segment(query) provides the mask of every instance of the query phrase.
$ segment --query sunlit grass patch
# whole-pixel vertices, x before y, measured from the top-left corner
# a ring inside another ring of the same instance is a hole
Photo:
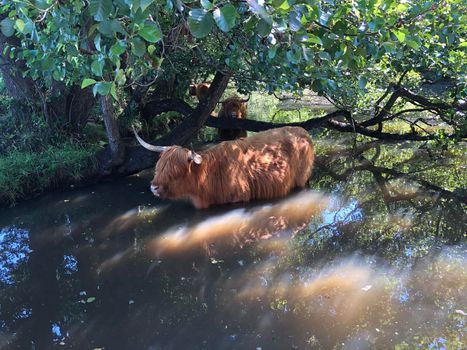
[[[67,179],[71,181],[81,178],[87,169],[86,167],[92,166],[91,157],[97,150],[96,146],[85,147],[68,142],[60,146],[49,146],[43,151],[37,153],[30,151],[12,151],[7,155],[0,158],[0,201],[9,203],[13,203],[26,193],[40,193],[46,188],[60,181]]]

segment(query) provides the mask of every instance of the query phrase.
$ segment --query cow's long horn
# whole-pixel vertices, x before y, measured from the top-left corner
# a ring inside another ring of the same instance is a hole
[[[189,159],[193,161],[197,164],[201,164],[203,159],[202,160],[202,156],[196,153],[195,151],[191,150],[189,154]]]
[[[242,99],[241,102],[244,103],[248,102],[251,96],[251,94],[249,94],[247,99]]]
[[[152,145],[144,141],[138,134],[134,127],[132,127],[134,133],[136,138],[141,145],[145,148],[151,151],[160,153],[165,151],[170,147],[164,146],[158,146]]]

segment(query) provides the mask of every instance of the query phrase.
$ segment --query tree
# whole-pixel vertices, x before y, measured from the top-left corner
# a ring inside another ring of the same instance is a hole
[[[466,2],[455,0],[398,3],[392,0],[349,1],[299,1],[289,0],[213,2],[207,1],[96,0],[65,2],[43,0],[29,3],[6,2],[2,7],[1,36],[3,59],[10,60],[21,74],[18,84],[39,86],[39,96],[63,95],[63,87],[92,88],[94,95],[110,96],[126,105],[124,115],[132,117],[142,111],[150,116],[165,110],[161,105],[173,110],[184,110],[186,117],[176,129],[158,141],[184,144],[209,120],[210,125],[217,126],[216,120],[208,118],[229,80],[243,93],[259,90],[270,92],[287,91],[298,93],[310,89],[329,98],[339,108],[338,112],[304,123],[307,128],[323,127],[346,132],[354,132],[375,138],[424,140],[442,137],[465,138],[466,52],[467,43],[461,34],[466,30]],[[215,76],[207,99],[190,111],[183,102],[190,82],[203,80]],[[425,121],[406,116],[415,111],[426,111],[429,118],[447,124],[449,130],[433,135],[422,126]],[[393,118],[405,121],[412,127],[410,132],[401,134],[385,132],[382,125]],[[233,121],[231,126],[252,130],[273,127],[248,121]],[[435,94],[428,88],[433,82],[442,80],[444,91]],[[372,91],[380,94],[378,101],[364,101],[365,95]],[[109,140],[118,140],[109,133]],[[10,74],[2,69],[4,77]],[[45,116],[49,109],[43,108]]]

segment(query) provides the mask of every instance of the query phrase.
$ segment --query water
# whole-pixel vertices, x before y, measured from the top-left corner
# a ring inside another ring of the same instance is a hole
[[[159,201],[148,190],[150,171],[117,182],[47,195],[9,209],[0,209],[0,349],[96,349],[464,349],[467,324],[467,284],[466,207],[455,191],[441,195],[433,189],[444,182],[446,188],[452,172],[456,183],[464,181],[461,161],[457,164],[448,163],[436,173],[426,171],[422,179],[435,187],[385,173],[375,158],[372,171],[357,163],[355,153],[333,148],[320,158],[310,187],[277,201],[225,206],[197,211],[187,203]],[[424,167],[423,158],[415,165],[414,152],[390,161],[391,170],[408,172],[399,165],[411,158],[410,170]],[[402,155],[407,152],[403,145],[387,145],[379,153],[386,164],[392,152]],[[368,148],[364,156],[374,158],[373,148]],[[439,178],[442,169],[447,178]]]

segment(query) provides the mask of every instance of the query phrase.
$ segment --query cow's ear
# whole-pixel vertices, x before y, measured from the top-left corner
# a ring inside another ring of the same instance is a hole
[[[189,160],[191,160],[196,164],[201,164],[202,162],[202,156],[193,151],[189,151]]]

